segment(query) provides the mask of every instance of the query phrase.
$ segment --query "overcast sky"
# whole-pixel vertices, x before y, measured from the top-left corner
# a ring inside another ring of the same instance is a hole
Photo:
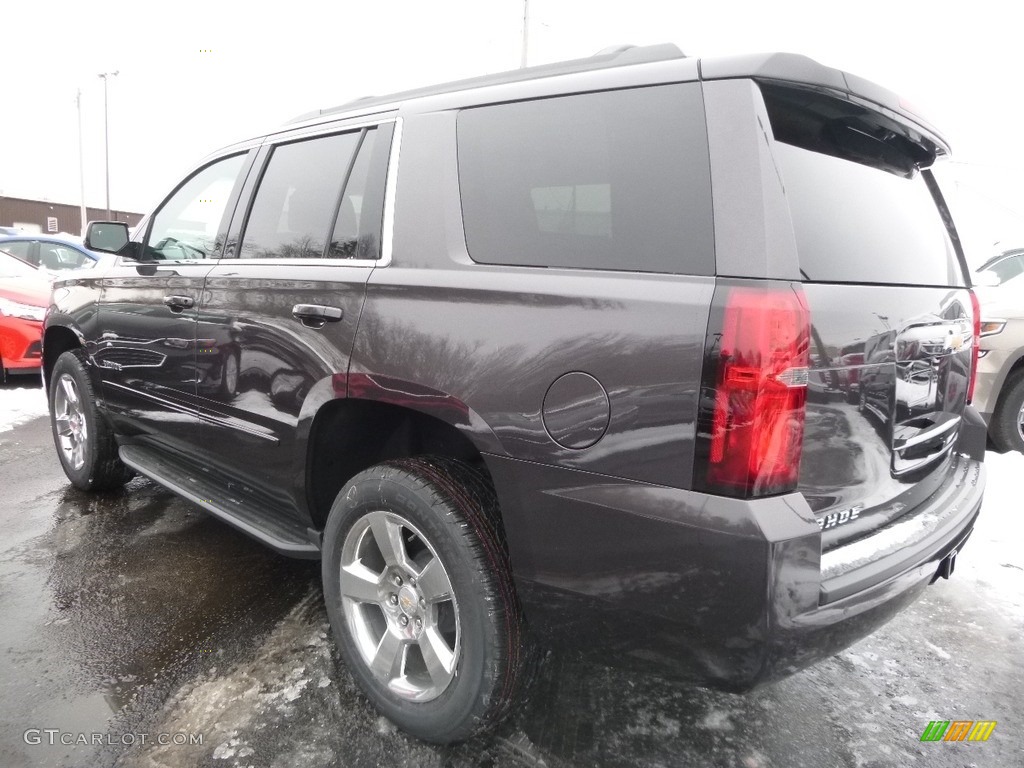
[[[118,70],[109,93],[111,203],[112,207],[145,213],[205,154],[227,143],[260,133],[312,109],[335,105],[357,97],[516,68],[520,61],[523,0],[403,0],[319,3],[301,0],[270,4],[185,0],[168,3],[50,0],[45,3],[7,3],[4,10],[3,79],[4,120],[0,120],[0,194],[78,204],[80,195],[76,92],[81,88],[86,201],[91,206],[105,207],[103,161],[103,83],[97,73]],[[992,233],[1014,226],[1024,208],[1017,143],[1024,123],[1024,70],[1018,17],[1007,2],[796,2],[661,2],[654,0],[530,0],[529,62],[535,64],[586,56],[612,44],[674,42],[689,55],[706,56],[759,51],[792,51],[875,81],[899,93],[942,130],[953,145],[959,189],[973,215],[993,218]]]

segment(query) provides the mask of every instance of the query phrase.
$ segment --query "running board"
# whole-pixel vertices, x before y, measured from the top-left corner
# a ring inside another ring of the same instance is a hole
[[[283,518],[281,513],[253,498],[240,499],[225,494],[225,490],[217,486],[201,473],[193,472],[168,460],[152,449],[137,445],[120,446],[119,456],[126,465],[201,507],[206,511],[281,554],[295,558],[318,559],[321,555],[320,549],[311,541],[306,529]]]

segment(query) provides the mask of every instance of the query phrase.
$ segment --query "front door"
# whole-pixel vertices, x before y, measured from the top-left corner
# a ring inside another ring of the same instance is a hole
[[[231,203],[248,158],[244,152],[216,161],[193,174],[164,202],[142,234],[122,253],[116,266],[101,281],[102,298],[99,304],[99,336],[94,341],[92,357],[101,373],[103,396],[120,433],[148,439],[159,446],[188,451],[198,438],[198,410],[196,404],[196,315],[206,276],[213,269],[222,247]]]

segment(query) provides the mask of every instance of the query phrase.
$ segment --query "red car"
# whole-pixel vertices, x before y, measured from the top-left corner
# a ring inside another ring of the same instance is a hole
[[[45,275],[32,265],[0,249],[0,379],[11,373],[37,373],[41,365],[41,342],[42,324],[50,295],[50,284]]]

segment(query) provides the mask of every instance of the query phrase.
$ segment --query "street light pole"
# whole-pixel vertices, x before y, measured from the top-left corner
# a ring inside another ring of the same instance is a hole
[[[84,171],[84,159],[82,133],[81,104],[81,89],[77,91],[76,102],[78,113],[78,135],[80,175],[80,213],[81,223],[80,234],[84,236],[87,223],[87,212],[85,198]]]
[[[105,141],[105,169],[106,191],[106,211],[108,221],[112,218],[110,202],[109,163],[108,96],[108,81],[110,77],[114,77],[118,75],[119,71],[100,73],[98,76],[104,80],[104,119]]]
[[[529,0],[524,0],[523,23],[522,36],[521,59],[520,67],[524,69],[527,65],[528,43],[529,19]]]

